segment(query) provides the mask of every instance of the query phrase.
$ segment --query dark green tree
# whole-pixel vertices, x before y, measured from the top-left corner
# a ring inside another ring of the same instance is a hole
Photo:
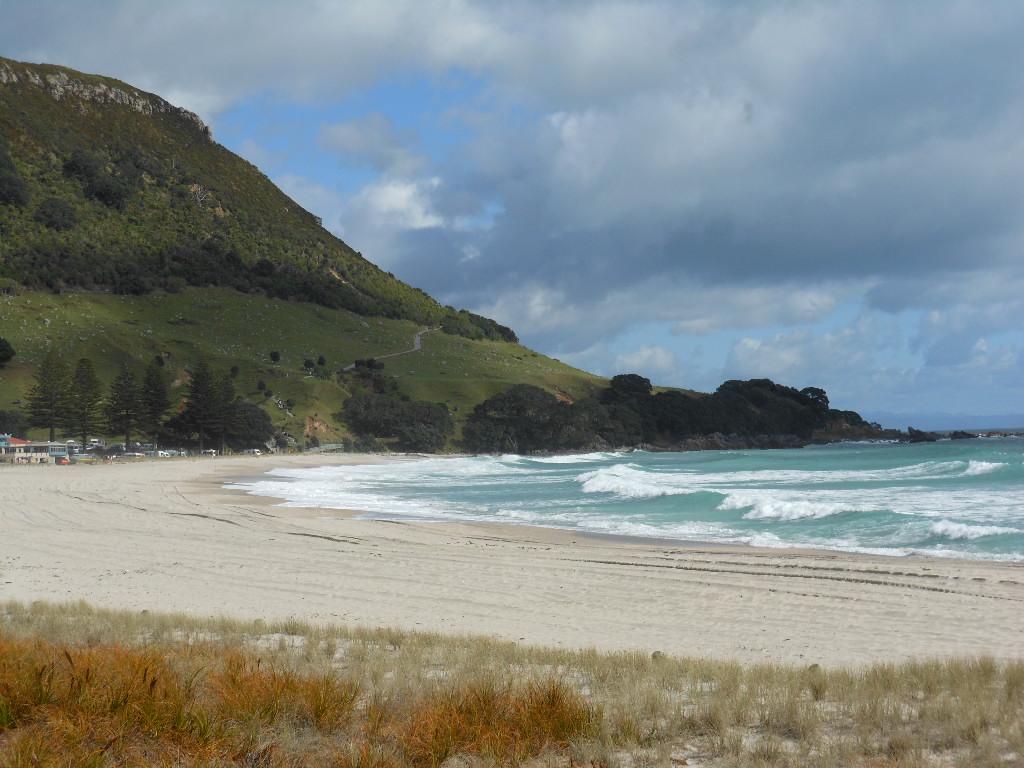
[[[238,409],[238,399],[232,377],[228,374],[217,379],[216,385],[217,415],[215,425],[216,435],[219,439],[220,445],[220,453],[223,454],[226,446],[228,436],[233,433]]]
[[[66,365],[57,353],[51,351],[43,360],[36,372],[35,381],[28,394],[29,421],[31,426],[49,429],[49,441],[54,441],[57,427],[63,423],[67,405],[68,393],[68,373]]]
[[[139,428],[146,434],[151,436],[155,446],[162,426],[164,417],[171,404],[167,383],[162,370],[163,358],[158,356],[146,368],[140,395],[140,417]]]
[[[240,449],[262,446],[274,436],[274,429],[269,415],[259,406],[245,400],[237,400],[234,416],[231,427],[228,432],[227,441],[233,448]]]
[[[102,386],[96,374],[92,361],[87,358],[80,358],[71,377],[66,398],[66,409],[64,413],[63,426],[68,433],[80,438],[83,449],[88,443],[90,433],[94,433],[102,426],[101,407],[103,397]]]
[[[74,208],[65,200],[55,197],[50,197],[41,202],[34,214],[34,219],[45,226],[54,230],[63,231],[73,228],[77,222],[77,218]]]
[[[125,365],[111,384],[105,407],[105,413],[109,429],[112,434],[124,435],[126,448],[130,444],[132,435],[142,424],[144,415],[140,390],[134,376]]]
[[[14,348],[7,339],[0,337],[0,369],[14,357],[16,353]]]
[[[0,434],[9,434],[23,439],[27,437],[27,432],[30,426],[28,418],[21,411],[5,410],[0,410]]]
[[[28,187],[22,179],[13,173],[0,173],[0,204],[6,204],[18,207],[23,207],[27,205],[30,199]]]
[[[218,410],[221,403],[217,383],[209,366],[205,360],[199,360],[193,371],[181,421],[188,430],[198,438],[200,453],[204,450],[207,439],[218,435],[220,420]]]

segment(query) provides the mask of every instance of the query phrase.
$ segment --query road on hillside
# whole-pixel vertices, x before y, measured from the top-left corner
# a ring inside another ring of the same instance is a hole
[[[439,326],[432,328],[424,328],[414,334],[411,348],[402,351],[373,356],[371,358],[375,360],[381,360],[409,354],[415,352],[420,351],[422,346],[422,336],[433,331],[439,330]],[[346,366],[342,369],[345,373],[355,368],[355,362]]]

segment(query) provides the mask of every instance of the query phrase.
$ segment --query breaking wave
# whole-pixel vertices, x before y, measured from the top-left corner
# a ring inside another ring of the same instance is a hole
[[[369,464],[280,469],[234,486],[253,494],[277,497],[283,506],[360,511],[367,517],[398,520],[497,522],[556,527],[592,533],[776,547],[799,546],[888,555],[924,554],[1018,561],[1024,559],[1024,440],[914,446],[868,444],[775,451],[730,451],[681,454],[594,452],[542,457],[519,455],[398,459]]]
[[[1024,531],[1013,528],[1003,526],[971,525],[952,521],[944,519],[932,524],[930,530],[932,534],[954,540],[972,540],[991,536],[1020,534]]]

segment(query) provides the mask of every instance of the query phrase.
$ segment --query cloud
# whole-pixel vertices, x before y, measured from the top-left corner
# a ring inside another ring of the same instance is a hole
[[[322,126],[319,139],[322,146],[340,153],[347,159],[367,163],[378,171],[397,176],[409,176],[417,173],[424,163],[423,158],[417,156],[406,147],[416,140],[410,132],[399,132],[387,117],[379,113],[372,113],[355,120]]]
[[[643,346],[633,352],[618,356],[615,360],[615,369],[619,371],[641,372],[649,377],[663,378],[677,372],[678,360],[673,352],[661,346]]]

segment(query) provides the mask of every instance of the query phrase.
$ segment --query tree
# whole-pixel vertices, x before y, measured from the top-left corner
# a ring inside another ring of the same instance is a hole
[[[101,423],[100,408],[103,396],[101,384],[96,374],[92,361],[87,358],[80,358],[71,377],[66,399],[66,409],[64,415],[63,424],[68,433],[80,437],[83,448],[87,445],[90,433],[96,432]]]
[[[157,357],[146,368],[140,395],[140,419],[139,426],[145,434],[152,436],[155,446],[165,415],[171,404],[166,381],[162,371],[163,357]]]
[[[16,353],[14,348],[7,339],[0,337],[0,369],[16,355]]]
[[[218,379],[216,383],[217,417],[214,427],[220,442],[220,453],[223,454],[228,436],[234,429],[237,412],[237,396],[233,381],[230,374]]]
[[[77,221],[75,210],[67,201],[56,197],[50,197],[41,202],[34,213],[34,219],[38,222],[49,228],[60,231],[71,229],[76,225]]]
[[[316,360],[318,366],[322,367],[326,365],[327,361],[325,356],[321,354],[321,355],[318,356],[317,361]]]
[[[13,206],[22,207],[26,206],[30,199],[28,187],[22,179],[13,173],[0,173],[0,204],[8,204]]]
[[[217,411],[220,404],[218,389],[212,372],[205,360],[200,360],[194,368],[182,416],[182,423],[198,438],[200,453],[204,450],[206,439],[217,434],[219,415]]]
[[[19,411],[14,411],[0,410],[0,434],[9,434],[23,439],[27,437],[27,432],[30,425],[27,417]]]
[[[110,432],[114,434],[124,434],[126,448],[130,444],[132,435],[143,421],[144,416],[140,389],[134,376],[125,365],[111,384],[105,408],[105,412]]]
[[[56,429],[63,422],[66,409],[68,393],[68,370],[58,354],[51,351],[43,360],[36,372],[35,382],[28,394],[29,421],[31,426],[49,429],[49,440],[54,442]]]
[[[235,407],[232,422],[227,435],[227,443],[235,448],[255,447],[264,444],[273,437],[274,431],[273,425],[269,416],[262,408],[245,400],[238,400]]]

